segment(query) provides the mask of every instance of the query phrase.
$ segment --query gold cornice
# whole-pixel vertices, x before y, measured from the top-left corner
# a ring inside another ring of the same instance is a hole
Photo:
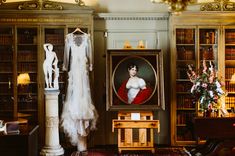
[[[24,2],[18,6],[18,9],[21,10],[32,10],[41,8],[39,2],[37,1],[33,2],[35,1],[31,1],[29,2]]]
[[[82,1],[77,1],[78,4],[73,4],[71,3],[47,0],[28,0],[8,3],[7,0],[0,0],[0,11],[9,10],[18,10],[16,11],[23,10],[29,10],[29,11],[33,10],[38,11],[36,10],[42,11],[40,10],[44,11],[48,10],[51,11],[61,11],[61,10],[65,11],[67,10],[72,11],[77,13],[80,12],[83,14],[86,13],[93,13],[94,10],[91,8],[87,6],[84,5],[86,4],[82,4]]]
[[[18,6],[18,9],[21,10],[63,10],[63,7],[60,5],[56,3],[45,0],[38,0],[36,1],[30,1],[24,2]]]
[[[228,11],[235,11],[235,3],[233,2],[229,2],[229,0],[228,0],[224,3],[223,8],[223,10]]]
[[[43,8],[49,10],[63,10],[63,7],[62,6],[52,2],[47,1],[43,3]]]
[[[206,3],[201,5],[200,10],[203,11],[235,11],[235,3],[233,2],[228,1],[230,0],[214,0],[214,2]]]

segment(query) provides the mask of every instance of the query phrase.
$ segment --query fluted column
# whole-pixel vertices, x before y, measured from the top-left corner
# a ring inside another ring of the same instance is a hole
[[[59,156],[64,154],[64,151],[59,142],[59,126],[58,107],[58,100],[59,90],[46,90],[45,88],[45,97],[46,101],[45,106],[45,120],[46,118],[45,125],[45,145],[42,150],[41,149],[40,155],[47,156]]]

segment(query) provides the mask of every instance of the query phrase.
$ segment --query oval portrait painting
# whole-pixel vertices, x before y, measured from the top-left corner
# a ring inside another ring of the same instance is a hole
[[[131,56],[123,59],[118,63],[114,70],[112,77],[112,84],[114,91],[119,99],[126,104],[133,104],[138,105],[146,103],[152,96],[154,93],[156,89],[157,79],[156,72],[150,62],[142,57],[135,56]]]

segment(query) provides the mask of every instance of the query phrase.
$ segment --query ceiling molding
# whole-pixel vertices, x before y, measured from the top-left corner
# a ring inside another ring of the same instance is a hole
[[[97,20],[103,20],[101,19],[108,20],[168,20],[169,18],[169,13],[100,13],[95,16],[96,21]]]

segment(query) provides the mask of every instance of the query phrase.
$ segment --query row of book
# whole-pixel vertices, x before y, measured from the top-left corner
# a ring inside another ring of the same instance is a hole
[[[35,62],[31,63],[26,63],[20,62],[22,63],[18,63],[17,68],[18,68],[18,72],[30,72],[35,71],[36,73],[37,69],[37,63],[36,62],[34,63]]]
[[[18,44],[36,44],[37,42],[37,36],[33,36],[23,35],[18,35]]]
[[[64,44],[64,36],[56,34],[46,34],[45,39],[46,43],[57,44]]]
[[[0,62],[0,72],[7,72],[12,71],[13,67],[12,68],[13,64],[10,62]]]
[[[12,53],[10,52],[1,52],[0,54],[1,58],[0,56],[0,61],[12,61],[13,57]]]
[[[176,34],[176,43],[179,44],[194,44],[194,29],[177,29]]]
[[[200,52],[200,59],[213,60],[214,58],[213,48],[209,48],[207,49],[203,48]]]
[[[178,67],[176,71],[176,78],[179,79],[188,79],[188,75],[187,74],[188,68],[186,67]]]
[[[5,83],[7,84],[3,83],[5,84],[0,84],[0,94],[12,94],[13,93],[12,84]]]
[[[225,38],[225,43],[228,44],[235,44],[235,32],[233,31],[230,32],[226,31]]]
[[[190,95],[178,95],[177,98],[177,108],[195,108],[195,104],[193,102],[193,97]]]
[[[26,61],[37,60],[37,53],[35,53],[31,51],[19,51],[17,57],[18,55],[18,61]],[[10,61],[14,58],[13,57],[12,53],[8,52],[2,52],[0,55],[1,55],[0,60],[1,61]]]
[[[18,57],[18,61],[30,61],[35,60],[36,62],[37,58],[37,53],[35,51],[31,51],[27,50],[29,51],[19,51],[17,57]]]
[[[58,60],[61,60],[62,61],[64,57],[64,51],[62,50],[60,51],[55,51],[57,56]]]
[[[229,92],[235,92],[235,83],[230,83],[230,81],[226,81],[225,84],[225,89]]]
[[[195,116],[194,113],[188,112],[182,111],[184,112],[177,112],[177,122],[176,120],[177,124],[187,124],[188,121],[191,121],[194,116]]]
[[[213,30],[207,31],[208,30],[204,31],[201,30],[200,33],[200,44],[215,44],[216,43],[215,36],[216,38],[215,33]]]
[[[8,36],[1,35],[0,38],[0,45],[9,45],[13,43],[13,41],[12,36],[6,35]]]
[[[233,68],[227,67],[229,68],[225,68],[225,79],[231,79],[233,75],[235,72],[235,68]],[[228,83],[227,83],[226,86],[230,84]]]
[[[13,110],[13,101],[12,103],[8,102],[7,103],[5,102],[1,102],[0,100],[0,111],[3,110]],[[5,113],[6,113],[6,112],[5,111]]]
[[[182,109],[195,108],[195,104],[193,103],[193,99],[192,98],[188,98],[180,97],[181,98],[177,98],[177,109]]]
[[[0,86],[0,93],[12,93],[13,89],[12,91],[12,83],[2,83]]]
[[[189,92],[192,86],[192,83],[190,82],[177,82],[176,87],[176,92]]]
[[[0,30],[0,34],[5,35],[12,35],[13,33],[12,29],[13,30],[11,27],[1,27]]]
[[[13,76],[12,73],[6,74],[8,73],[0,73],[0,82],[7,82],[11,81]]]
[[[225,52],[225,59],[228,60],[234,60],[235,58],[235,47],[226,47]]]
[[[184,50],[180,51],[177,51],[177,59],[180,60],[194,60],[194,57],[195,55],[193,50]]]

